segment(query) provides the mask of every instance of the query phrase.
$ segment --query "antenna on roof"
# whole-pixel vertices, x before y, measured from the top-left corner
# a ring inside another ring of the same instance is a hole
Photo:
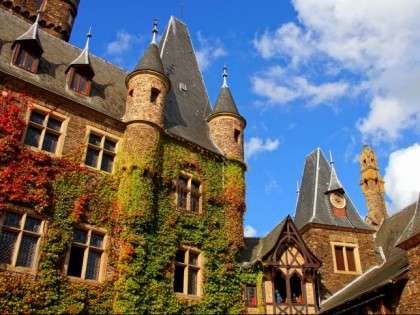
[[[180,20],[182,20],[183,14],[184,2],[185,1],[181,0],[181,9]]]

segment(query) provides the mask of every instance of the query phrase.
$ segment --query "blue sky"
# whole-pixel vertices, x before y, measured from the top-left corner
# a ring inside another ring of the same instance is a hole
[[[319,146],[328,159],[331,152],[339,178],[362,217],[366,216],[366,204],[359,185],[360,169],[358,158],[365,142],[374,148],[382,174],[386,182],[386,199],[389,213],[393,213],[417,199],[420,191],[420,21],[420,1],[343,0],[241,1],[156,0],[152,1],[126,0],[117,3],[113,1],[81,0],[70,42],[81,48],[85,46],[86,34],[91,26],[93,36],[90,42],[90,52],[127,70],[132,70],[152,39],[153,18],[159,18],[158,30],[161,35],[172,14],[188,26],[210,99],[213,106],[223,82],[221,74],[225,63],[228,69],[227,81],[240,113],[247,121],[245,136],[246,161],[249,168],[247,174],[247,210],[244,223],[247,235],[263,236],[288,214],[293,216],[297,197],[297,185],[301,180],[305,157]]]

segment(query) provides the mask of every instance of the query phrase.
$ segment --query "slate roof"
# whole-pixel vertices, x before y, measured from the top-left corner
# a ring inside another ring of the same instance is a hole
[[[396,242],[397,246],[404,242],[405,242],[419,235],[420,233],[420,194],[419,197],[416,203],[411,205],[411,206],[415,208],[414,213],[410,221],[407,225],[405,230],[403,232],[400,237]]]
[[[295,224],[299,230],[310,223],[314,223],[335,226],[362,229],[372,231],[375,230],[363,221],[353,204],[349,196],[345,192],[344,195],[346,202],[346,217],[340,217],[333,214],[333,210],[329,201],[329,197],[326,193],[329,188],[332,170],[330,165],[319,147],[306,157],[302,179],[298,197],[294,220]],[[338,177],[335,176],[337,181],[339,182]]]
[[[267,256],[277,243],[287,219],[287,217],[279,223],[275,228],[264,237],[259,238],[253,237],[244,237],[244,248],[241,254],[240,261],[240,267],[250,267],[259,261],[263,261],[266,256]]]
[[[89,53],[91,67],[96,74],[93,78],[89,97],[85,97],[68,89],[66,85],[66,69],[83,54],[82,50],[39,29],[39,40],[44,49],[37,72],[33,74],[11,64],[12,56],[11,46],[15,40],[33,26],[5,11],[0,10],[0,42],[2,46],[0,57],[0,72],[51,92],[76,103],[121,121],[125,111],[127,89],[125,85],[126,78],[129,72]],[[172,16],[158,46],[151,44],[144,55],[145,59],[140,61],[137,70],[145,66],[164,73],[171,83],[171,87],[166,99],[165,108],[164,127],[168,133],[207,149],[217,154],[222,155],[221,151],[212,142],[206,119],[212,112],[212,108],[197,61],[188,30],[186,25]],[[153,59],[158,49],[162,65],[162,70],[159,63],[159,59]],[[186,92],[180,89],[181,83],[186,87]]]
[[[164,75],[164,70],[158,47],[155,43],[151,43],[148,47],[146,51],[138,63],[133,72],[137,71],[138,70],[152,70]]]
[[[163,34],[159,44],[160,55],[163,63],[165,73],[171,83],[171,88],[166,97],[164,127],[168,132],[185,139],[191,142],[202,146],[218,154],[222,154],[212,141],[206,119],[211,114],[212,109],[200,70],[197,61],[189,33],[186,24],[172,16]],[[186,87],[186,92],[180,88],[180,84]]]
[[[125,110],[125,104],[127,92],[124,82],[128,72],[91,54],[90,57],[91,64],[96,74],[91,85],[90,97],[85,97],[67,89],[66,84],[66,74],[65,72],[69,65],[81,55],[82,50],[66,42],[38,29],[39,39],[44,48],[44,52],[41,57],[39,66],[36,74],[31,73],[11,64],[13,50],[11,48],[13,42],[22,34],[28,31],[32,26],[24,21],[3,10],[0,10],[0,41],[3,45],[0,56],[0,72],[4,73],[13,77],[44,89],[78,104],[84,106],[113,118],[119,120],[123,117]]]
[[[340,306],[344,307],[346,302],[349,302],[384,286],[391,283],[397,277],[408,269],[407,261],[404,252],[399,252],[387,258],[386,262],[379,266],[376,266],[364,273],[323,302],[321,304],[319,313],[323,313],[336,307]]]
[[[231,113],[240,116],[234,100],[231,94],[230,89],[226,86],[222,86],[222,87],[217,98],[214,108],[210,117],[216,114],[221,113]]]

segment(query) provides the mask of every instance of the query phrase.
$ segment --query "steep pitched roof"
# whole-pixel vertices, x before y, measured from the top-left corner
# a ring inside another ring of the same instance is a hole
[[[28,42],[32,43],[32,44],[38,52],[42,54],[43,53],[43,49],[41,43],[38,32],[39,27],[38,23],[39,23],[40,14],[39,12],[35,21],[26,32],[17,38],[13,43],[11,48],[13,49],[16,43],[21,42]]]
[[[118,120],[124,115],[127,90],[124,83],[128,72],[102,59],[90,54],[90,59],[92,66],[95,70],[95,77],[93,78],[89,97],[82,96],[77,93],[73,93],[66,88],[66,68],[82,53],[82,49],[78,48],[39,29],[38,33],[45,50],[40,61],[38,69],[35,75],[12,65],[11,63],[12,53],[11,47],[14,40],[28,29],[30,25],[24,21],[3,10],[0,10],[0,39],[3,43],[2,53],[0,55],[0,73],[7,75],[26,82],[83,106],[104,114]]]
[[[374,267],[358,277],[326,300],[321,304],[319,313],[321,314],[340,306],[344,306],[346,302],[349,302],[383,287],[393,282],[392,281],[397,277],[406,271],[408,264],[404,253],[400,252],[392,256],[385,262],[382,265]]]
[[[376,234],[375,245],[378,247],[382,247],[385,255],[388,256],[396,252],[402,252],[403,250],[395,246],[402,242],[402,240],[412,237],[419,229],[419,224],[415,225],[411,225],[417,222],[418,224],[418,215],[416,211],[419,203],[413,203],[400,211],[394,214],[385,220],[383,222],[380,228]]]
[[[344,194],[346,201],[346,217],[335,216],[328,197],[326,193],[329,189],[330,181],[335,176],[331,176],[331,172],[336,172],[330,166],[320,148],[317,148],[306,157],[302,179],[298,197],[294,220],[296,226],[300,229],[310,223],[314,223],[335,226],[361,229],[373,231],[374,229],[364,222],[357,211],[348,195]],[[335,175],[336,181],[339,183],[338,177]]]
[[[165,106],[164,128],[170,133],[177,136],[204,147],[218,154],[223,154],[213,143],[210,137],[209,128],[205,119],[211,114],[212,110],[209,99],[199,67],[197,61],[189,33],[186,24],[172,16],[162,36],[159,46],[160,54],[166,76],[168,77],[171,83],[171,88],[167,94]]]
[[[155,71],[159,73],[164,74],[164,70],[161,58],[160,57],[159,50],[156,44],[154,43],[150,43],[146,51],[138,63],[133,72],[137,71],[138,70],[150,70]]]

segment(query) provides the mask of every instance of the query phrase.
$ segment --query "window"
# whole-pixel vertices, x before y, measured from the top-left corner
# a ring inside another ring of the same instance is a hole
[[[201,295],[201,269],[202,259],[201,255],[199,251],[194,249],[181,249],[177,251],[175,258],[174,285],[174,291],[180,293],[187,295],[193,295],[197,296]]]
[[[74,91],[81,94],[85,95],[89,95],[89,94],[91,79],[87,76],[73,68],[72,68],[70,76],[69,84],[69,88]]]
[[[36,148],[45,151],[55,154],[58,152],[58,147],[62,133],[63,120],[56,117],[53,117],[49,114],[44,113],[34,110],[30,114],[28,125],[24,142],[25,144]]]
[[[338,243],[333,244],[334,267],[334,271],[338,273],[351,273],[355,274],[361,273],[360,261],[359,258],[358,247],[354,244]]]
[[[257,306],[257,294],[256,285],[246,285],[245,287],[246,303],[248,306],[255,307]]]
[[[111,173],[113,172],[114,161],[115,155],[116,157],[117,141],[112,139],[107,136],[94,133],[90,133],[88,140],[88,146],[86,155],[85,164],[86,165]]]
[[[151,103],[156,104],[156,101],[160,92],[158,89],[154,88],[151,89],[150,101]]]
[[[178,200],[177,201],[177,207],[182,210],[189,211],[195,213],[199,213],[201,210],[201,200],[200,183],[196,180],[186,176],[181,175],[178,180],[177,191]]]
[[[103,265],[105,242],[105,233],[98,232],[91,229],[75,229],[74,231],[72,245],[68,256],[67,275],[87,280],[101,281],[101,270]]]
[[[29,46],[21,45],[23,44],[18,44],[16,50],[13,62],[13,64],[21,68],[30,72],[35,73],[38,66],[39,59],[40,55],[31,50]]]
[[[240,130],[239,130],[235,128],[234,131],[234,138],[236,143],[240,143],[240,137],[241,133]]]
[[[18,267],[35,268],[34,264],[39,246],[42,228],[42,219],[30,216],[26,212],[24,214],[6,211],[3,217],[0,234],[0,263],[10,265],[14,267]]]

